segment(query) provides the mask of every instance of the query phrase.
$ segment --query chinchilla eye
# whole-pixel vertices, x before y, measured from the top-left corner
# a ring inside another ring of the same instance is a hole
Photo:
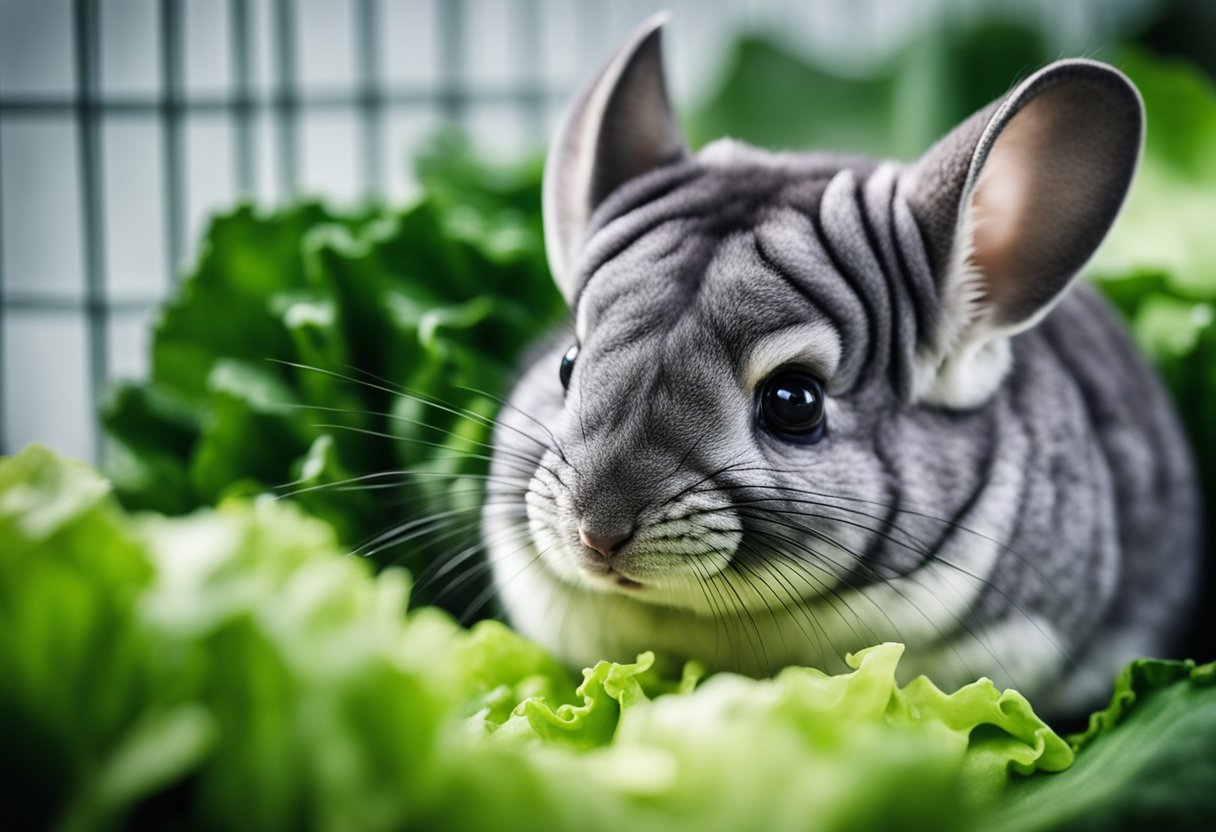
[[[575,361],[579,351],[579,345],[576,343],[569,348],[562,357],[560,366],[559,375],[561,383],[564,389],[568,389]]]
[[[822,382],[807,373],[793,368],[779,371],[764,382],[760,389],[758,403],[758,418],[766,429],[786,440],[808,444],[818,442],[823,436],[825,424],[825,397]]]

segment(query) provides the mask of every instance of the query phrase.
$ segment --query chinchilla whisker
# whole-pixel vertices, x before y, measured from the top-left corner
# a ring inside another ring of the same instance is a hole
[[[424,405],[431,406],[454,415],[475,420],[493,427],[493,419],[464,407],[447,402],[433,396],[414,392],[358,368],[346,365],[350,369],[376,379],[376,383],[327,368],[281,359],[270,358],[270,362],[334,378],[372,390],[395,396],[412,400]]]
[[[671,610],[678,611],[683,617],[685,621],[695,625],[698,620],[698,613],[683,603],[679,603],[676,599],[683,598],[697,590],[701,590],[700,582],[696,577],[681,573],[672,584],[664,588],[662,592],[661,604]]]
[[[318,412],[343,414],[356,412],[363,415],[371,416],[400,424],[404,424],[425,429],[441,435],[453,437],[465,443],[492,451],[495,449],[494,443],[472,439],[457,432],[454,428],[437,425],[429,422],[382,411],[367,410],[353,411],[343,408],[306,404],[294,404],[291,408]],[[499,453],[532,464],[536,463],[536,456],[504,447]],[[397,436],[394,433],[393,438],[399,441],[424,441],[416,438]],[[336,426],[314,423],[313,428],[331,428]],[[547,450],[547,446],[538,442],[541,447]],[[449,447],[445,443],[442,447]],[[342,427],[355,427],[347,425]]]
[[[465,569],[451,581],[441,586],[435,594],[433,598],[434,603],[441,604],[454,596],[462,589],[488,574],[491,569],[490,564],[483,559],[479,559]],[[462,625],[466,625],[480,608],[493,597],[492,591],[484,588],[478,594],[475,599],[458,618]]]
[[[951,651],[963,666],[971,672],[968,662],[962,657],[953,641],[948,639],[947,635],[933,618],[912,601],[896,583],[886,580],[886,585],[908,602],[910,608],[914,609],[936,633],[942,643],[949,643]],[[860,561],[861,557],[850,549],[822,532],[793,524],[778,523],[778,525],[785,525],[798,531],[805,532],[849,554]],[[823,560],[839,567],[833,560],[818,552],[814,552],[797,541],[781,535],[774,535],[790,545],[795,546]],[[940,595],[931,587],[927,585],[913,572],[899,577],[913,582],[940,599]],[[898,634],[900,629],[883,609],[867,597],[864,592],[857,592],[879,610]],[[1014,677],[998,656],[985,644],[985,649],[1008,677]],[[876,581],[884,581],[884,577],[871,570]],[[971,626],[964,620],[959,622],[969,627]],[[969,617],[975,613],[968,611]],[[858,589],[850,585],[849,589]]]
[[[401,476],[399,471],[383,471],[354,476],[331,482],[313,484],[296,488],[292,488],[304,481],[299,479],[274,487],[273,496],[275,500],[281,500],[290,499],[301,495],[330,489],[338,486],[342,486],[391,477]]]
[[[364,427],[326,423],[318,423],[313,426],[318,429],[335,430],[341,430],[413,445],[417,445],[445,450],[453,450],[448,444],[412,437],[402,437],[386,432]],[[488,462],[492,460],[491,455],[469,452],[448,458],[455,459],[471,459]]]
[[[774,518],[763,509],[756,513],[740,512],[742,517],[756,520],[802,534],[808,535],[845,553],[853,560],[851,564],[841,564],[835,559],[822,552],[804,547],[800,539],[762,528],[752,528],[753,533],[765,534],[771,537],[779,537],[782,541],[801,548],[813,557],[838,569],[845,573],[839,580],[850,589],[857,590],[862,589],[848,580],[847,575],[852,573],[858,577],[868,577],[875,582],[884,582],[893,577],[910,577],[906,575],[884,576],[867,558],[824,530],[802,525],[783,518]],[[858,570],[864,570],[864,574],[858,574]]]
[[[769,666],[768,642],[760,635],[755,621],[757,612],[750,607],[746,607],[749,622],[756,633],[756,637],[753,649],[753,657],[765,666]],[[763,598],[764,594],[759,590],[750,573],[739,568],[733,561],[730,567],[738,581],[742,582],[750,593]],[[768,603],[762,605],[760,614],[766,614],[775,626],[778,620],[776,609]],[[784,631],[779,628],[775,628],[781,639],[783,649],[786,643]],[[728,582],[734,592],[735,580]]]
[[[1075,657],[1063,644],[1054,633],[1043,628],[1036,617],[1032,616],[1023,604],[998,583],[976,573],[938,553],[933,553],[933,562],[939,563],[959,574],[976,582],[990,592],[994,593],[1010,604],[1013,610],[1025,620],[1067,661],[1074,661]]]
[[[761,498],[736,502],[732,506],[737,509],[758,506],[755,510],[775,514],[808,517],[842,523],[872,532],[885,538],[898,545],[911,548],[908,544],[893,538],[881,529],[830,515],[784,509],[766,508],[762,505],[769,502],[789,502],[776,499],[767,499]],[[681,516],[681,519],[717,514],[721,509],[715,508],[694,509]],[[842,507],[838,510],[853,514],[860,514],[867,519],[880,520],[871,515]],[[912,549],[915,553],[927,556],[929,551]],[[831,505],[824,505],[825,508],[839,508]],[[908,534],[905,530],[899,529],[901,533]]]
[[[446,527],[451,526],[470,535],[477,534],[476,516],[486,507],[513,507],[518,499],[507,494],[493,499],[484,500],[476,504],[447,509],[421,517],[413,517],[383,531],[361,544],[351,554],[370,557],[412,541],[425,538],[429,535],[441,535],[427,542],[437,543],[453,535],[449,532],[443,532]],[[437,505],[447,505],[447,500],[435,499]],[[473,515],[471,524],[468,515]]]
[[[405,491],[413,482],[410,477],[383,483],[368,484],[336,482],[274,496],[276,500],[286,500],[313,493],[322,492],[326,494],[387,491],[391,496],[378,498],[374,504],[386,509],[391,508],[410,515],[402,518],[403,523],[414,519],[419,511],[427,511],[439,505],[446,504],[456,497],[482,498],[486,491],[484,481],[462,488],[449,488],[438,494],[410,494]],[[511,484],[511,488],[521,492],[526,488],[523,483]],[[463,477],[452,477],[451,482],[463,482]]]
[[[269,358],[269,362],[337,379],[372,390],[417,401],[422,404],[434,406],[454,415],[478,419],[491,424],[493,420],[479,413],[441,399],[435,396],[411,391],[404,387],[367,371],[349,364],[344,365],[349,369],[376,381],[370,381],[365,378],[360,378],[329,368],[283,359]]]
[[[369,558],[378,558],[384,553],[414,541],[422,539],[434,545],[443,541],[456,534],[469,533],[466,511],[454,512],[448,517],[432,517],[425,520],[408,524],[410,528],[397,528],[381,533],[378,540],[369,542],[351,552],[355,556]],[[406,552],[393,562],[399,562],[409,556]]]
[[[745,602],[732,582],[728,580],[721,581],[734,597],[737,605],[736,609],[741,613],[746,613],[748,626],[755,637],[755,643],[761,654],[756,657],[762,659],[764,665],[768,665],[768,659],[767,652],[764,646],[764,640],[761,634],[753,612]],[[710,550],[720,557],[727,559],[728,564],[733,562],[719,550],[711,545]],[[742,615],[737,616],[742,624]]]
[[[488,603],[497,596],[506,585],[518,579],[525,573],[531,572],[534,565],[538,564],[547,552],[548,548],[538,551],[530,557],[524,566],[508,577],[505,581],[501,581],[495,586],[489,586],[478,595],[457,619],[466,626],[478,612]],[[487,560],[485,569],[489,569],[493,564]],[[516,551],[521,550],[527,546],[527,542]]]
[[[706,572],[706,583],[717,599],[720,617],[731,647],[732,654],[739,655],[742,648],[742,641],[748,640],[748,633],[743,621],[744,605],[735,591],[736,604],[732,605],[727,595],[727,589],[734,591],[727,576],[721,573],[711,576]],[[733,619],[737,626],[728,626],[729,619]],[[755,623],[752,619],[751,625],[755,630]],[[757,630],[755,637],[761,639]]]
[[[367,410],[353,411],[339,407],[328,407],[317,405],[300,404],[292,406],[296,409],[323,412],[330,414],[349,414],[349,412],[358,412],[363,415],[374,416],[383,420],[413,427],[423,428],[438,434],[457,439],[464,443],[491,451],[495,450],[495,444],[472,438],[457,432],[455,428],[440,426],[430,422],[377,410]],[[499,455],[522,461],[534,467],[539,462],[535,454],[506,448],[499,448]],[[386,437],[401,442],[427,443],[424,439],[416,437],[401,437],[395,434],[390,434]],[[355,428],[349,425],[337,426],[314,423],[314,428]],[[548,446],[536,440],[542,450],[547,450]],[[439,445],[450,449],[450,445],[444,444]]]
[[[758,506],[755,510],[764,512],[766,516],[779,515],[785,517],[803,517],[815,520],[820,520],[843,524],[869,532],[895,545],[905,548],[924,559],[931,558],[933,554],[922,542],[913,538],[915,542],[920,543],[919,548],[897,538],[884,529],[875,527],[858,521],[812,511],[763,507],[763,503],[774,502],[769,500],[760,499],[740,502],[735,504],[737,508],[750,508]],[[859,514],[863,517],[876,521],[890,528],[889,524],[883,519],[859,512],[850,511],[851,514]],[[791,501],[778,501],[786,504]],[[827,508],[836,508],[833,506],[823,506]],[[904,535],[907,531],[900,530]]]
[[[738,650],[733,629],[725,625],[728,615],[728,611],[718,592],[706,570],[707,568],[696,559],[690,563],[697,574],[698,582],[703,596],[713,615],[712,617],[715,622],[715,654],[720,654],[722,649],[721,640],[724,631],[733,653]]]
[[[467,565],[468,561],[474,560],[474,564],[469,568],[477,568],[476,556],[486,550],[486,543],[478,542],[455,553],[437,558],[418,574],[415,585],[415,594],[421,594],[445,575],[458,568]]]
[[[467,545],[483,546],[484,541],[477,541],[477,536],[469,533],[467,528],[448,523],[444,532],[430,542],[432,546],[442,544],[447,551],[430,558],[418,574],[415,586],[418,591],[430,586],[430,581],[424,579],[437,565],[445,562],[453,557],[452,553],[455,549],[462,552]],[[404,554],[385,563],[386,566],[400,564],[406,561],[408,554]],[[392,547],[383,547],[387,549]]]
[[[818,654],[828,656],[841,656],[854,646],[846,645],[842,650],[833,635],[814,613],[811,607],[802,603],[796,588],[785,573],[770,558],[763,556],[757,548],[750,547],[749,556],[741,559],[741,567],[745,565],[754,573],[767,574],[779,585],[788,601],[783,605],[803,636],[815,644]],[[857,624],[871,633],[875,633],[856,612],[843,595],[833,587],[826,586],[802,562],[786,557],[787,567],[802,575],[809,581],[818,583],[822,594],[827,598],[835,616],[845,624],[857,639]],[[811,626],[810,634],[800,622],[799,618]],[[870,637],[866,643],[877,641],[876,637]],[[841,610],[841,605],[848,614],[847,618]],[[794,614],[795,609],[800,612],[800,617]]]
[[[372,436],[404,444],[435,448],[440,450],[455,451],[449,444],[413,437],[402,437],[383,431],[363,427],[325,423],[313,424],[315,428],[342,431]],[[560,473],[545,465],[539,460],[521,455],[500,455],[499,464],[522,476],[532,476],[536,470],[544,470],[555,478],[560,484],[567,485]],[[432,457],[431,460],[474,460],[488,463],[494,461],[494,457],[489,454],[467,452]]]
[[[774,497],[751,500],[752,504],[768,502],[809,505],[836,510],[875,520],[908,537],[922,548],[917,549],[892,537],[885,531],[862,524],[859,528],[866,528],[882,536],[890,542],[903,547],[925,558],[959,569],[961,573],[980,580],[984,579],[967,572],[942,556],[924,541],[891,519],[880,519],[862,510],[813,500],[802,500]],[[952,530],[976,536],[998,547],[1032,571],[1038,578],[1047,579],[1036,563],[1001,541],[946,519],[917,512],[906,512],[901,507],[868,500],[862,502],[890,510],[893,514],[910,513],[920,518],[941,523]],[[854,525],[859,525],[840,518],[808,512],[786,511],[789,513]],[[799,489],[787,489],[796,493]]]
[[[426,539],[428,535],[439,535],[447,526],[456,526],[458,530],[471,534],[476,534],[475,522],[476,516],[484,505],[471,505],[427,515],[421,518],[413,518],[379,533],[375,539],[367,541],[353,553],[362,556],[371,557],[398,546],[420,539]],[[434,543],[446,538],[446,534],[426,541],[430,543]],[[503,501],[500,505],[509,505],[509,502]]]
[[[315,484],[284,492],[275,493],[275,499],[285,499],[312,492],[325,490],[339,486],[352,485],[365,481],[395,477],[393,484],[401,486],[421,478],[446,478],[454,480],[468,479],[503,484],[512,487],[525,488],[529,480],[521,479],[515,480],[503,476],[484,473],[469,473],[403,468],[385,470],[341,479],[331,482]],[[288,488],[302,481],[298,480],[276,487],[279,489]]]
[[[795,622],[799,629],[808,640],[813,640],[818,650],[822,652],[827,634],[808,607],[803,604],[796,590],[786,577],[779,570],[774,568],[770,560],[766,558],[751,544],[740,544],[739,567],[753,571],[762,567],[780,584],[788,601],[782,600],[782,606]],[[802,621],[811,626],[811,633],[807,633]]]
[[[375,380],[386,387],[393,389],[399,395],[425,404],[459,411],[467,417],[472,417],[483,424],[493,427],[504,426],[536,444],[543,450],[548,450],[548,446],[518,427],[503,424],[496,420],[446,401],[429,393],[424,393],[390,381],[360,368],[349,367],[353,370]],[[482,389],[452,382],[451,388],[474,393],[494,401],[501,407],[506,407],[521,415],[542,429],[549,438],[562,461],[568,464],[564,452],[553,433],[539,420],[501,397]]]
[[[412,504],[412,498],[408,495],[399,494],[403,487],[411,481],[407,477],[393,482],[362,485],[354,484],[345,485],[333,484],[329,489],[329,493],[349,493],[383,491],[397,492],[399,497],[382,500],[382,504],[387,506],[400,507]],[[445,496],[450,497],[482,494],[483,489],[462,489],[445,492]]]
[[[862,592],[860,587],[849,580],[845,566],[823,552],[812,548],[802,540],[766,529],[754,529],[753,533],[758,536],[783,543],[809,556],[812,560],[832,566],[846,573],[837,579],[848,589],[855,592],[881,615],[895,631],[899,629],[886,610]],[[843,597],[837,594],[834,588],[821,577],[809,572],[807,565],[779,550],[777,554],[786,558],[789,563],[798,567],[800,573],[820,589],[843,603],[856,621],[864,620]],[[758,518],[795,531],[808,534],[820,541],[844,551],[856,560],[862,561],[858,555],[831,537],[818,531],[795,525],[758,516]],[[832,603],[833,607],[843,622],[849,623]],[[874,580],[881,581],[881,576],[873,574]],[[853,635],[861,637],[855,630]]]
[[[338,486],[328,489],[326,493],[366,493],[382,491],[388,492],[388,496],[377,499],[376,505],[412,514],[420,510],[428,510],[440,504],[449,502],[454,498],[480,498],[485,492],[484,486],[479,485],[463,488],[453,488],[440,494],[407,494],[405,487],[409,482],[409,479],[392,482],[362,485],[358,484]]]
[[[656,503],[652,502],[646,509],[658,512],[665,507],[672,504],[704,483],[736,469],[735,463],[728,463],[706,474],[700,479],[685,487],[673,494]]]
[[[801,570],[805,577],[819,587],[822,592],[832,593],[832,588],[824,583],[823,579],[814,575],[802,567]],[[823,534],[817,530],[808,529],[798,525],[785,522],[777,524],[796,531],[816,535],[823,539]],[[817,559],[827,562],[839,569],[843,569],[842,565],[820,553],[808,549],[807,552]],[[687,517],[705,515],[712,515],[718,513],[722,510],[715,508],[711,509],[699,509],[688,512]],[[827,542],[849,553],[859,561],[863,560],[850,550],[840,545],[835,541],[829,538]],[[788,537],[781,537],[784,541],[794,545],[801,546],[801,542]],[[767,522],[778,522],[764,514],[754,516]],[[850,607],[849,612],[857,621],[862,619]],[[845,577],[841,581],[851,588],[855,589]],[[847,600],[840,598],[839,600],[847,605]],[[875,574],[876,579],[881,580],[881,576]],[[837,610],[838,615],[845,620],[842,614]],[[889,623],[894,627],[894,623],[888,618]],[[880,608],[879,612],[885,614]]]
[[[878,635],[852,607],[841,593],[833,587],[824,587],[828,601],[838,617],[850,630],[857,644],[867,644],[878,640]],[[874,607],[886,620],[897,637],[902,641],[907,641],[902,629],[897,625],[886,611],[873,600],[846,581],[842,580],[846,587],[860,595]],[[815,558],[832,564],[833,560],[801,543],[779,535],[769,535],[785,543],[803,551]],[[945,635],[932,619],[918,606],[910,601],[898,587],[892,589],[909,601],[909,606],[917,612],[934,630],[942,641],[946,642]],[[806,572],[806,566],[790,555],[778,549],[767,554],[779,556],[789,565],[811,580],[812,576]],[[964,667],[967,663],[954,644],[950,642],[950,650]],[[854,625],[854,621],[863,625],[868,632],[868,636],[863,636]],[[844,605],[851,617],[845,617],[836,604],[837,600]],[[999,665],[1001,664],[999,658],[994,656]],[[1001,665],[1002,669],[1008,674],[1007,670]]]
[[[487,543],[482,540],[472,545],[468,546],[453,554],[438,558],[419,575],[419,589],[425,589],[457,570],[468,565],[470,561],[487,550]],[[478,569],[483,561],[477,561],[471,568]]]
[[[462,588],[490,571],[494,564],[486,557],[474,557],[488,550],[488,544],[484,541],[478,541],[456,556],[465,556],[462,560],[463,569],[449,581],[443,584],[434,596],[434,600],[438,602],[457,593]]]
[[[812,640],[810,635],[806,630],[801,619],[812,620],[809,609],[795,603],[792,607],[789,601],[789,589],[780,582],[778,574],[771,569],[763,570],[755,567],[770,565],[758,560],[754,564],[747,558],[732,559],[732,567],[756,594],[764,600],[765,594],[793,620],[798,629],[808,641]],[[785,636],[783,628],[778,626],[777,609],[766,601],[764,606],[782,639],[784,644]],[[779,592],[770,579],[777,580],[777,586],[784,592]],[[816,639],[815,644],[822,644]]]
[[[950,518],[946,518],[908,507],[870,499],[790,487],[773,485],[723,485],[718,487],[701,490],[709,492],[744,489],[777,491],[783,494],[800,494],[806,496],[840,500],[871,505],[899,514],[904,514],[942,524],[950,529],[974,536],[1000,547],[1028,568],[1035,571],[1037,578],[1047,579],[1033,559],[1028,558],[1005,542],[978,530],[967,527]],[[862,511],[832,504],[807,500],[803,503],[845,511],[852,511],[867,517],[873,516]],[[775,496],[772,500],[793,503],[800,501]],[[757,468],[749,470],[771,470]],[[744,471],[750,469],[738,469]]]
[[[837,620],[847,627],[856,644],[872,643],[878,639],[875,631],[858,612],[843,593],[837,588],[827,583],[812,571],[804,561],[778,549],[764,553],[769,557],[777,557],[785,564],[786,568],[791,569],[817,588],[820,596],[831,609]],[[822,627],[833,653],[838,653],[834,639],[827,632],[826,623]],[[802,547],[814,558],[824,561],[829,560],[809,547]],[[900,631],[898,627],[883,610],[879,609],[879,613],[885,618],[896,633]],[[846,581],[842,581],[846,588],[852,590],[856,589]],[[869,634],[865,636],[858,630],[859,626]],[[877,606],[869,598],[863,598],[873,606]],[[795,598],[796,593],[791,586],[791,592]],[[774,568],[775,574],[781,571]]]
[[[349,367],[353,370],[376,379],[378,384],[329,369],[280,359],[269,359],[270,361],[298,369],[328,376],[388,394],[408,399],[493,428],[498,423],[492,418],[468,409],[444,401],[435,397],[414,392],[358,368]],[[508,425],[504,425],[531,441],[547,449],[539,440],[523,431]]]
[[[1024,606],[998,584],[969,570],[936,552],[932,551],[912,534],[893,523],[886,523],[889,527],[906,535],[921,544],[921,548],[917,549],[893,537],[878,529],[827,515],[810,512],[799,512],[775,509],[759,509],[772,514],[802,516],[811,518],[845,523],[871,531],[897,545],[903,546],[924,558],[924,564],[938,563],[974,581],[1003,598],[1029,623],[1067,660],[1072,660],[1071,652],[1064,648],[1059,638],[1043,628]],[[915,575],[917,570],[886,576],[879,573],[871,565],[865,564],[876,581],[884,581],[897,577],[914,580],[918,585],[930,589]],[[825,532],[796,524],[783,524],[796,531],[804,531],[825,538]],[[845,551],[850,551],[832,539],[826,539],[829,543]],[[879,519],[855,510],[841,509],[855,512],[872,519]],[[763,516],[769,522],[774,522],[771,517]],[[864,559],[857,555],[860,564]]]
[[[579,584],[572,584],[570,592],[559,594],[539,592],[529,599],[530,603],[536,603],[548,595],[542,620],[558,622],[556,632],[560,641],[569,638],[566,634],[572,632],[571,619],[577,613],[584,612],[589,609],[594,610],[599,627],[605,624],[606,609],[603,597]],[[533,564],[528,564],[528,570],[524,580],[537,581],[544,572],[544,566],[538,558],[537,569],[532,569]]]
[[[457,389],[474,393],[488,398],[497,403],[503,408],[509,409],[519,414],[543,430],[549,438],[553,448],[564,463],[569,464],[565,456],[564,450],[549,427],[534,416],[528,413],[506,399],[483,390],[460,384],[452,384]]]
[[[488,539],[480,539],[477,543],[466,547],[457,553],[438,557],[418,576],[418,590],[425,589],[468,562],[472,558],[486,549],[489,544]],[[514,534],[526,534],[526,522],[519,522],[496,531],[505,531]]]
[[[944,558],[937,558],[937,561],[975,581],[985,588],[998,594],[1010,602],[1014,609],[1028,621],[1066,660],[1071,658],[1070,654],[1053,634],[1044,630],[1034,617],[1018,602],[999,586],[987,579],[970,572]],[[902,579],[911,581],[941,600],[939,593],[923,581],[915,572],[896,576]],[[967,614],[959,623],[978,637],[980,635],[971,629],[972,620],[976,617],[975,611],[969,608]],[[983,646],[1006,674],[1011,675],[988,644]],[[873,570],[869,570],[876,581],[883,582],[889,580]],[[899,593],[901,597],[908,598],[901,590],[893,586],[893,590]],[[927,615],[913,604],[919,613],[928,620]],[[838,542],[833,541],[832,545],[842,548]],[[936,628],[940,636],[941,631]]]
[[[668,473],[666,478],[670,478],[683,469],[684,464],[693,452],[698,447],[708,434],[708,430],[706,427],[701,433],[694,442],[691,443],[683,455],[673,468]]]
[[[690,561],[691,570],[695,573],[695,578],[691,579],[700,592],[707,606],[712,614],[711,618],[716,622],[722,620],[725,616],[725,611],[720,608],[716,600],[716,595],[710,589],[708,576],[704,568],[697,559]],[[721,628],[717,627],[714,634],[715,640],[715,654],[721,651]]]
[[[438,522],[448,520],[464,523],[466,515],[479,513],[483,506],[479,504],[450,508],[421,517],[413,517],[378,533],[362,543],[352,553],[363,556],[369,556],[417,538],[432,529]]]
[[[376,384],[344,376],[349,381],[361,384],[414,401],[465,417],[491,427],[502,425],[492,418],[444,400],[431,393],[426,393],[397,384],[370,371],[348,365],[348,369],[377,382]],[[459,384],[451,384],[452,388],[482,395],[502,406],[510,406],[512,410],[534,422],[549,435],[564,463],[565,456],[553,435],[539,420],[491,393],[476,388],[463,386]],[[546,450],[547,446],[538,439],[516,427],[505,425],[510,429]]]
[[[528,507],[528,515],[549,525],[551,529],[556,530],[557,511],[553,504],[552,499],[549,499],[549,504],[545,505],[534,503]]]
[[[587,443],[587,435],[583,415],[583,398],[580,397],[578,406],[576,412],[582,437],[583,443],[585,446]]]

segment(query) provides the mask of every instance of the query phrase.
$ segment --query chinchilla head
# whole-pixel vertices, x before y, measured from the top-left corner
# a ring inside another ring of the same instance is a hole
[[[1010,393],[1011,339],[1043,319],[1102,240],[1122,203],[1137,164],[1143,124],[1140,96],[1118,70],[1089,60],[1065,60],[1038,71],[909,164],[829,154],[770,153],[725,139],[691,153],[669,104],[661,64],[661,16],[638,28],[573,103],[550,151],[544,182],[545,233],[551,271],[570,308],[575,332],[529,366],[501,417],[484,532],[501,594],[514,623],[575,663],[652,646],[754,672],[831,655],[884,638],[928,645],[964,623],[985,590],[1015,578],[1000,574],[1001,555],[1024,532],[1071,553],[1075,537],[1091,535],[1095,496],[1086,484],[1058,491],[1050,529],[1018,521],[1036,434],[1017,410],[1036,408],[1074,422],[1075,403],[1054,379]],[[1047,621],[1085,592],[1108,592],[1111,581],[1095,563],[1070,554],[1071,564],[1021,564],[1022,581],[1061,585],[1034,613]],[[1081,456],[1058,463],[1052,476],[1067,477],[1090,463]]]

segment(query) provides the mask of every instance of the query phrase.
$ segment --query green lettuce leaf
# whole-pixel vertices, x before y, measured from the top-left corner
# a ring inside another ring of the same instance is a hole
[[[1066,772],[1051,777],[1033,776],[1013,782],[992,819],[992,829],[1030,830],[1209,829],[1216,814],[1216,668],[1216,664],[1141,659],[1130,664],[1117,680],[1110,706],[1091,715],[1087,730],[1069,739],[1077,754],[1076,764]]]
[[[430,829],[888,829],[961,828],[999,797],[1012,773],[1064,769],[1074,752],[1039,719],[1019,695],[982,680],[948,695],[923,678],[901,687],[895,680],[902,646],[881,644],[847,658],[852,672],[836,676],[794,667],[767,681],[722,674],[703,681],[696,665],[676,679],[656,674],[650,653],[631,663],[601,662],[584,671],[581,685],[540,648],[493,621],[465,630],[433,607],[407,612],[409,580],[399,568],[374,573],[368,561],[346,555],[330,527],[283,500],[237,498],[182,517],[124,513],[105,480],[83,466],[34,447],[0,463],[0,703],[0,780],[7,820],[38,828],[90,829],[126,825],[211,828]]]
[[[564,307],[547,274],[541,236],[539,170],[489,168],[475,161],[463,142],[442,136],[417,162],[425,193],[401,209],[339,214],[313,202],[264,213],[244,204],[212,221],[195,264],[162,310],[153,332],[151,379],[113,390],[102,415],[109,442],[107,469],[126,506],[180,514],[236,495],[287,494],[333,526],[345,546],[372,554],[381,563],[403,563],[421,574],[429,563],[475,543],[476,511],[494,413],[525,345],[560,319]],[[454,609],[469,610],[485,590],[478,571],[446,598],[421,581],[418,600],[441,600]],[[429,535],[408,535],[410,522],[442,511],[449,518]]]

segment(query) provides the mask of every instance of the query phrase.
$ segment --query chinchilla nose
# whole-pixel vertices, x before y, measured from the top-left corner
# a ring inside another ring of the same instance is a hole
[[[582,543],[599,554],[605,559],[610,559],[623,544],[632,536],[632,532],[604,534],[589,530],[585,525],[580,524],[579,532]]]

